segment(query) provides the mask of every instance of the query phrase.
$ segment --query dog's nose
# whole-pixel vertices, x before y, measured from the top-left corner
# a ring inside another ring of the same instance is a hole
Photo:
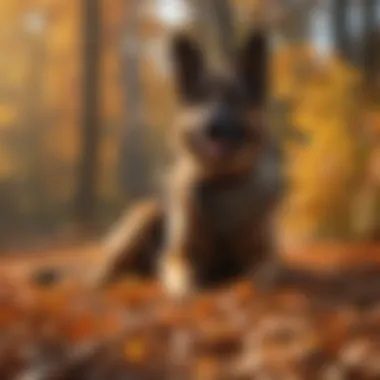
[[[217,116],[211,120],[206,129],[206,133],[208,137],[214,140],[223,140],[233,142],[237,142],[243,139],[245,134],[244,129],[240,122],[237,119],[233,118],[226,114],[222,114]]]
[[[224,126],[216,122],[212,122],[208,127],[206,132],[211,139],[217,140],[223,138],[226,132],[227,128]]]

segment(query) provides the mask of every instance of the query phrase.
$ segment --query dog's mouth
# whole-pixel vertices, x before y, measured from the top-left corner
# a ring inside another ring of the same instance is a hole
[[[199,139],[199,143],[198,145],[201,150],[202,154],[212,161],[218,161],[225,160],[230,158],[237,152],[241,145],[241,142],[232,140],[224,139],[215,139],[203,136]]]

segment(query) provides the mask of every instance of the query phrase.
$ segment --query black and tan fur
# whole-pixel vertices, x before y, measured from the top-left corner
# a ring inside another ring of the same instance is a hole
[[[108,254],[103,268],[96,281],[102,283],[114,280],[118,273],[133,270],[150,275],[157,273],[170,294],[184,295],[204,286],[223,283],[236,277],[250,274],[272,254],[274,244],[273,227],[273,215],[281,188],[280,158],[266,123],[268,44],[266,35],[259,31],[252,33],[227,70],[210,73],[198,44],[185,35],[176,35],[172,44],[174,70],[181,104],[181,108],[174,123],[171,145],[174,159],[165,179],[161,198],[140,204],[125,216],[107,241]]]

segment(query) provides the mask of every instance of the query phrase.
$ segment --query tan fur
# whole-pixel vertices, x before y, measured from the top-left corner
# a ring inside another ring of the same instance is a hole
[[[111,230],[109,234],[103,242],[103,246],[106,254],[103,261],[100,266],[99,270],[92,274],[91,281],[95,286],[103,286],[115,280],[117,276],[129,270],[138,272],[140,274],[152,274],[152,269],[153,259],[152,254],[155,249],[155,236],[162,220],[162,210],[158,202],[151,200],[147,200],[139,203],[125,213]]]

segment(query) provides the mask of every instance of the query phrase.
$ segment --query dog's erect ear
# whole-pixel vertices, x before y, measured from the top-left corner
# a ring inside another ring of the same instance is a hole
[[[253,105],[262,105],[267,101],[268,85],[268,75],[269,47],[268,36],[263,30],[257,30],[251,32],[238,56],[238,70],[243,83],[246,87],[247,94]]]
[[[201,80],[204,74],[205,68],[203,56],[200,47],[192,38],[185,34],[176,34],[171,41],[171,57],[173,65],[175,78],[178,92],[184,101],[193,101],[197,99],[200,94]]]

